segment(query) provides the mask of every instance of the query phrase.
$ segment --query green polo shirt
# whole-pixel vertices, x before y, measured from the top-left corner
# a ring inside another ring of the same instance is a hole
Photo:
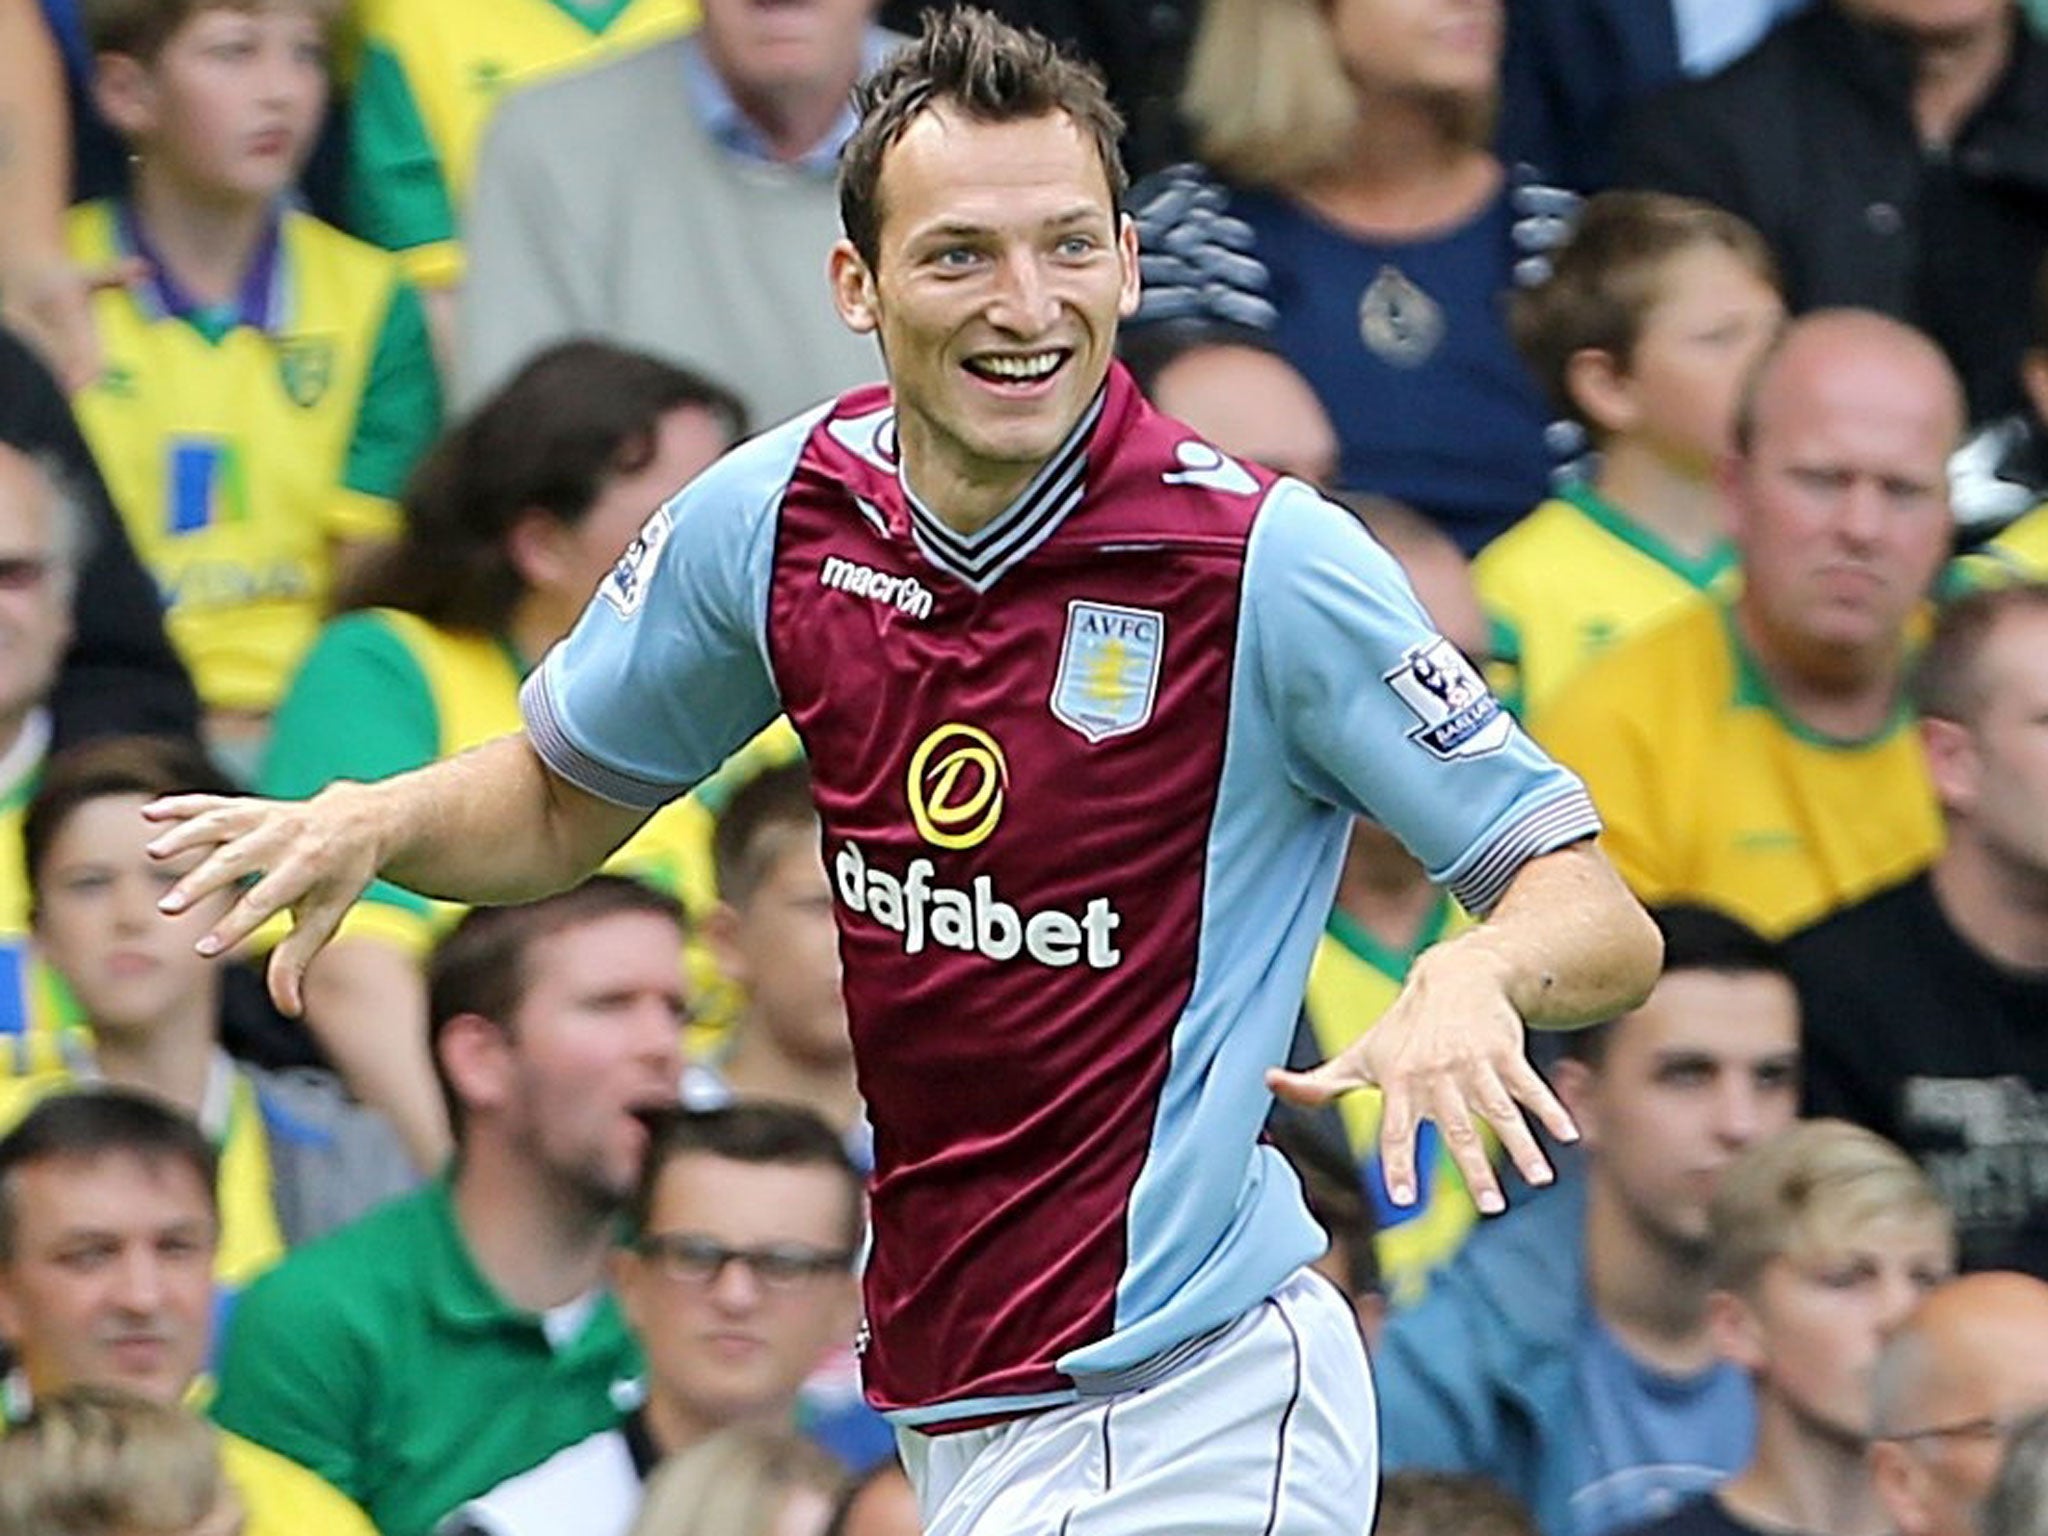
[[[447,1511],[589,1435],[614,1425],[633,1398],[641,1360],[611,1297],[602,1297],[571,1340],[552,1346],[539,1316],[508,1305],[478,1271],[458,1231],[446,1176],[293,1253],[242,1293],[227,1335],[213,1414],[221,1425],[312,1469],[361,1505],[384,1536],[426,1536]]]

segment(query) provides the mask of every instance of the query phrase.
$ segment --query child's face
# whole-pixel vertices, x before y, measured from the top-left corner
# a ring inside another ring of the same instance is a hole
[[[249,13],[228,9],[199,10],[168,40],[155,61],[132,82],[133,99],[115,123],[128,135],[148,168],[208,197],[264,202],[291,186],[308,155],[324,111],[328,89],[328,51],[322,22],[304,9],[283,7]]]
[[[222,910],[220,898],[174,918],[163,915],[154,904],[181,872],[157,865],[144,850],[154,832],[141,816],[145,795],[117,795],[84,802],[66,818],[48,847],[38,872],[35,938],[40,951],[71,988],[95,1026],[102,1030],[148,1030],[204,986],[215,963],[197,956],[192,947]]]
[[[1659,295],[1645,316],[1625,377],[1631,419],[1623,427],[1677,466],[1704,478],[1730,446],[1738,397],[1752,367],[1784,317],[1784,305],[1776,290],[1735,254],[1719,244],[1701,244],[1668,257],[1658,282]]]
[[[1776,1258],[1764,1265],[1753,1295],[1745,1299],[1753,1367],[1805,1421],[1830,1426],[1846,1438],[1862,1437],[1870,1431],[1872,1378],[1883,1343],[1925,1294],[1954,1272],[1953,1243],[1943,1223],[1921,1214],[1894,1213],[1874,1220],[1830,1245]]]

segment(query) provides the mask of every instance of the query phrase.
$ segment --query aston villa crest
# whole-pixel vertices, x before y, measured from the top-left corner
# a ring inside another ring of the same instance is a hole
[[[1160,612],[1078,600],[1068,604],[1068,620],[1050,703],[1054,716],[1092,743],[1135,731],[1149,721],[1155,703],[1164,646],[1164,617]]]
[[[281,384],[288,398],[300,408],[311,408],[322,399],[331,385],[334,361],[334,344],[328,338],[286,338],[279,346],[278,365]]]

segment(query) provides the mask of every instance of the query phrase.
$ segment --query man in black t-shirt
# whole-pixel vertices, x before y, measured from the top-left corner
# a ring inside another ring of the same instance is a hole
[[[1921,662],[1915,686],[1923,736],[1948,832],[1947,849],[1926,872],[1817,923],[1789,945],[1803,1004],[1806,1034],[1805,1111],[1853,1119],[1900,1143],[1927,1169],[1954,1208],[1965,1268],[2014,1267],[2048,1279],[2048,586],[2028,585],[1971,594],[1945,612]]]

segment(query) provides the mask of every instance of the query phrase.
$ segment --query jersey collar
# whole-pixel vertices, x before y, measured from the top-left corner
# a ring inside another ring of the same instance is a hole
[[[919,498],[909,485],[899,454],[897,476],[909,511],[911,531],[920,551],[929,562],[979,592],[988,590],[999,578],[1044,543],[1086,496],[1090,440],[1103,413],[1108,383],[1092,399],[1070,432],[1013,502],[982,527],[966,535],[951,528]]]
[[[273,335],[282,330],[286,317],[285,265],[281,241],[281,210],[272,208],[235,299],[225,304],[203,304],[182,287],[149,240],[128,198],[115,202],[115,239],[124,253],[141,257],[147,265],[147,276],[134,289],[143,308],[153,318],[183,319],[214,339],[239,326],[248,326]]]

